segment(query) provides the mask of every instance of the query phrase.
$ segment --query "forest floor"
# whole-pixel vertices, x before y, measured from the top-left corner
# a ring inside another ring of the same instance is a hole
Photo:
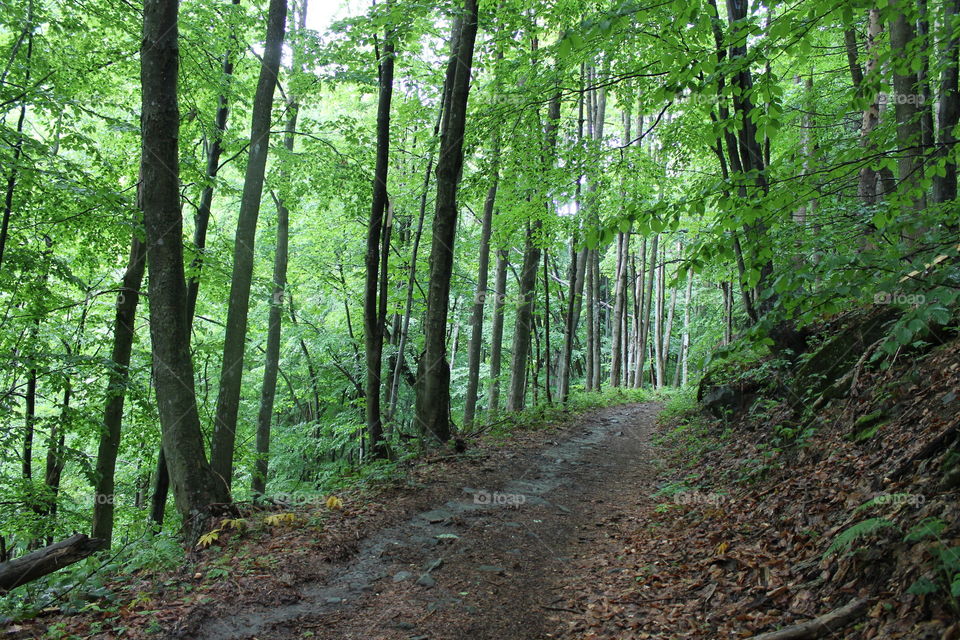
[[[590,411],[563,429],[529,433],[523,447],[478,449],[457,464],[434,470],[429,481],[435,502],[407,519],[366,535],[352,555],[330,567],[321,580],[298,584],[296,598],[284,603],[263,602],[255,592],[197,617],[171,636],[217,640],[259,638],[508,638],[517,639],[554,637],[565,629],[563,617],[570,617],[566,591],[580,572],[579,562],[594,555],[596,545],[603,544],[609,526],[650,500],[656,474],[651,463],[650,439],[659,407],[654,404],[638,404]]]
[[[773,380],[771,397],[759,397],[751,410],[717,420],[691,407],[635,403],[563,415],[540,426],[470,441],[467,452],[440,451],[416,462],[389,483],[337,494],[344,504],[247,509],[242,520],[222,523],[218,538],[175,571],[139,571],[114,585],[115,601],[72,613],[54,610],[8,628],[2,638],[196,638],[205,640],[306,638],[411,640],[498,639],[657,640],[743,638],[811,621],[852,604],[857,613],[843,624],[792,637],[856,640],[959,640],[960,580],[960,458],[950,446],[960,430],[960,341],[956,340],[878,371],[862,370],[846,396],[826,405],[802,434],[788,432],[792,401]]]

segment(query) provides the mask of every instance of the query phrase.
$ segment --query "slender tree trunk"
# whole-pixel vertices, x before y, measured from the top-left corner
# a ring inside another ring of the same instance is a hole
[[[618,233],[616,241],[616,267],[614,301],[614,308],[611,347],[610,382],[611,387],[620,387],[621,379],[624,353],[623,348],[623,327],[626,301],[627,245],[629,236],[625,233]]]
[[[577,245],[579,238],[579,226],[574,226],[570,245],[569,286],[570,290],[564,328],[564,342],[558,375],[558,395],[561,403],[566,403],[569,397],[572,366],[573,350],[582,305],[583,279],[586,249],[578,252]],[[584,93],[582,90],[578,102],[577,139],[578,146],[582,142],[584,129]],[[577,175],[575,197],[576,209],[579,214],[581,193],[582,175]],[[581,89],[584,83],[585,65],[581,64],[580,81]]]
[[[110,369],[107,376],[107,398],[105,407],[96,463],[92,537],[102,539],[109,548],[112,540],[114,505],[114,482],[116,463],[120,442],[122,421],[133,341],[135,333],[135,318],[145,266],[145,249],[138,232],[134,230],[126,269],[123,277],[120,291],[117,295]]]
[[[493,132],[491,150],[492,158],[490,183],[484,204],[482,219],[477,286],[471,317],[471,334],[468,359],[468,376],[464,414],[464,425],[470,425],[474,420],[478,396],[480,363],[482,350],[484,309],[488,294],[488,282],[490,243],[493,216],[499,180],[499,128]]]
[[[678,382],[676,376],[674,386],[686,386],[688,381],[688,366],[690,335],[690,315],[692,299],[693,269],[692,268],[687,271],[687,279],[684,303],[683,330],[680,353],[677,370],[682,372]]]
[[[379,64],[379,75],[380,89],[377,122],[376,164],[373,185],[372,209],[368,226],[366,256],[366,283],[364,301],[364,327],[366,358],[366,372],[365,387],[367,432],[372,456],[379,458],[387,457],[387,451],[383,436],[383,427],[380,405],[384,319],[381,314],[381,302],[385,309],[386,300],[379,300],[380,243],[390,218],[384,215],[388,206],[387,182],[389,165],[390,125],[390,113],[393,88],[394,58],[393,34],[388,30],[385,36],[383,54]],[[388,251],[384,251],[383,260],[388,259]]]
[[[550,296],[549,273],[548,265],[549,259],[549,251],[544,247],[543,254],[544,308],[543,320],[544,342],[544,349],[543,354],[545,377],[544,390],[547,404],[552,404],[551,387],[551,356],[550,333]]]
[[[2,268],[6,245],[9,233],[9,224],[12,216],[14,195],[16,190],[18,164],[22,155],[23,135],[27,106],[27,98],[25,94],[20,103],[20,110],[16,127],[16,140],[13,146],[13,151],[6,185],[3,214],[0,223],[0,268]],[[28,0],[27,11],[27,22],[24,27],[27,43],[25,58],[25,72],[22,86],[26,89],[30,83],[32,67],[34,20],[34,0]]]
[[[214,121],[213,137],[209,144],[206,161],[206,183],[202,191],[194,219],[193,243],[196,254],[191,262],[187,287],[187,311],[188,325],[191,326],[195,315],[208,228],[216,178],[218,174],[223,147],[223,137],[226,130],[229,113],[229,90],[232,80],[234,65],[233,59],[239,46],[235,33],[231,31],[230,43],[223,55],[221,73],[224,86],[218,100],[218,106]],[[231,4],[235,7],[239,6],[241,0],[231,0]]]
[[[960,90],[958,90],[958,70],[960,70],[960,30],[955,27],[954,22],[960,11],[960,0],[947,0],[944,4],[944,16],[945,46],[941,56],[945,63],[941,72],[938,108],[938,129],[937,156],[949,158],[945,161],[943,175],[935,174],[933,182],[933,200],[937,203],[949,202],[957,199],[957,163],[950,159],[950,153],[957,143],[957,138],[954,131],[960,121]]]
[[[491,337],[490,378],[490,385],[488,407],[488,413],[490,417],[496,416],[499,410],[500,382],[505,303],[506,299],[506,287],[509,252],[505,249],[498,249],[495,271],[494,302]]]
[[[517,306],[512,348],[512,362],[506,411],[518,411],[524,408],[525,380],[532,335],[534,331],[533,320],[533,311],[537,274],[540,258],[537,235],[541,228],[540,219],[527,223],[523,263],[520,276],[519,300]]]
[[[863,71],[858,60],[858,46],[856,31],[854,28],[848,28],[844,30],[844,42],[849,70],[850,70],[851,78],[854,88],[859,88],[863,81]]]
[[[879,63],[878,46],[878,41],[882,32],[882,26],[879,9],[870,9],[868,16],[867,38],[866,43],[867,59],[865,65],[865,77],[869,78],[874,74]],[[874,98],[871,104],[864,110],[860,135],[861,143],[867,155],[872,155],[876,149],[876,145],[872,140],[872,133],[879,122],[880,104],[879,92]],[[858,186],[858,194],[865,204],[870,205],[877,203],[878,193],[878,172],[867,163],[860,170]]]
[[[229,501],[228,487],[212,470],[206,459],[196,402],[186,314],[186,301],[179,188],[178,151],[179,108],[177,103],[178,35],[178,0],[146,0],[144,4],[143,42],[141,56],[143,154],[141,159],[143,204],[149,268],[150,322],[154,376],[163,442],[177,507],[183,517],[188,539],[193,540],[201,533],[209,517],[212,505]]]
[[[647,240],[644,236],[641,241],[641,247],[639,259],[639,272],[635,268],[636,286],[635,298],[636,310],[634,337],[634,357],[632,379],[632,386],[639,389],[642,385],[643,377],[644,343],[648,312],[647,288],[645,285],[646,269]]]
[[[449,108],[444,118],[440,157],[437,167],[437,192],[431,252],[431,269],[426,317],[424,321],[425,347],[418,369],[416,401],[416,423],[420,434],[431,434],[443,443],[450,438],[450,372],[446,357],[446,329],[457,215],[457,193],[463,160],[463,143],[470,78],[478,20],[477,11],[477,0],[465,0],[455,77],[450,94]]]
[[[213,434],[211,440],[211,462],[214,472],[220,475],[228,490],[232,484],[234,452],[244,360],[257,220],[259,215],[269,143],[273,98],[278,75],[283,42],[287,9],[287,0],[270,0],[266,38],[261,69],[253,105],[249,154],[238,218],[233,257],[233,269],[224,343],[223,358]]]
[[[642,387],[644,378],[645,367],[648,351],[648,340],[650,336],[650,318],[652,309],[655,277],[657,265],[659,234],[655,234],[650,242],[649,254],[650,252],[649,267],[647,271],[646,293],[642,316],[642,324],[640,342],[640,356],[638,360],[638,388]]]
[[[922,141],[922,128],[919,116],[917,74],[910,70],[901,70],[902,60],[909,59],[909,49],[917,36],[913,21],[904,13],[909,10],[905,0],[889,0],[889,6],[892,13],[890,25],[890,41],[893,71],[893,98],[895,114],[898,150],[898,188],[912,203],[912,208],[919,211],[924,205],[924,198],[922,194],[915,195],[911,192],[918,187],[922,173],[921,151]]]
[[[251,491],[254,497],[265,493],[269,467],[269,454],[272,422],[278,373],[282,332],[282,319],[288,261],[289,209],[282,195],[275,198],[277,213],[276,244],[273,271],[273,283],[268,320],[268,331],[264,369],[264,376],[257,421],[255,461],[251,482]],[[288,118],[284,141],[285,150],[292,155],[295,145],[295,137],[300,107],[298,97],[291,90],[288,100]],[[303,0],[298,18],[295,11],[291,13],[291,23],[301,32],[305,29],[308,0]],[[302,73],[302,64],[299,59],[299,52],[294,50],[293,71],[293,80]],[[288,178],[286,170],[280,170],[280,182],[284,183]]]
[[[665,334],[664,327],[665,295],[665,265],[661,260],[656,269],[656,280],[654,312],[654,362],[655,372],[654,383],[656,388],[664,387],[664,338]]]

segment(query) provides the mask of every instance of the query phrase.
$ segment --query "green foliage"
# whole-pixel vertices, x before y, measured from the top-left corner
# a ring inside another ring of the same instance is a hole
[[[896,527],[895,523],[885,518],[879,517],[864,520],[849,527],[841,533],[836,536],[831,544],[824,553],[825,558],[838,553],[848,553],[852,551],[854,545],[862,540],[871,536],[882,529]]]

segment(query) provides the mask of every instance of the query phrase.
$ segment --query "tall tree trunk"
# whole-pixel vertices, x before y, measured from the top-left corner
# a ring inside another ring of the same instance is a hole
[[[947,0],[944,4],[944,16],[945,46],[940,57],[945,61],[941,74],[938,107],[938,128],[937,151],[938,156],[948,158],[957,141],[954,131],[960,121],[960,88],[958,88],[958,69],[960,69],[960,30],[953,24],[960,12],[960,0]],[[933,183],[933,200],[937,203],[949,202],[957,199],[957,165],[955,161],[946,159],[943,174],[935,173]]]
[[[16,127],[16,140],[13,145],[13,154],[11,160],[6,184],[3,215],[0,221],[0,268],[2,268],[6,245],[9,233],[9,226],[13,209],[13,201],[16,189],[17,180],[18,164],[22,155],[23,135],[27,106],[27,98],[25,93],[20,102],[20,110]],[[34,20],[34,0],[28,0],[27,11],[27,19],[24,27],[27,43],[24,68],[25,72],[22,86],[26,89],[30,83],[32,67]]]
[[[399,398],[399,381],[406,367],[405,354],[411,316],[416,277],[418,255],[426,213],[428,195],[434,160],[434,148],[431,143],[419,205],[419,216],[408,268],[407,289],[405,308],[394,366],[391,376],[390,389],[390,399],[386,416],[386,423],[392,423],[396,414]],[[455,18],[450,41],[450,54],[447,64],[440,104],[435,121],[432,140],[439,136],[450,101],[450,97],[456,75],[460,34],[463,20],[459,13]]]
[[[627,260],[629,236],[625,233],[618,233],[616,241],[616,267],[614,301],[614,308],[611,347],[610,382],[611,387],[620,387],[621,379],[624,353],[623,348],[623,327],[626,304],[627,268]]]
[[[224,86],[218,98],[218,106],[214,121],[214,129],[207,153],[205,174],[206,182],[202,191],[194,218],[193,247],[196,254],[191,262],[187,287],[187,310],[188,326],[192,327],[199,290],[207,234],[216,178],[218,174],[223,147],[223,137],[226,130],[229,113],[229,90],[232,80],[234,65],[233,59],[239,47],[235,32],[231,30],[230,44],[223,54],[221,73]],[[241,0],[231,0],[232,7],[238,7]]]
[[[107,378],[107,394],[96,464],[92,537],[104,540],[107,547],[112,543],[114,504],[114,481],[117,455],[119,449],[123,414],[135,326],[136,312],[145,265],[145,247],[139,237],[139,233],[135,230],[132,235],[131,245],[127,265],[116,300],[111,365]]]
[[[645,367],[648,351],[648,342],[650,335],[650,318],[652,311],[655,276],[657,265],[659,234],[655,234],[649,244],[649,266],[647,270],[646,292],[641,321],[640,354],[637,364],[638,377],[637,388],[642,387],[644,378]]]
[[[508,261],[508,249],[498,249],[495,271],[494,302],[491,337],[490,378],[490,385],[488,405],[488,416],[495,416],[499,410],[500,383],[504,318]]]
[[[520,411],[524,406],[525,382],[527,371],[527,361],[530,349],[532,335],[534,331],[533,320],[533,308],[537,275],[540,257],[540,250],[537,244],[540,240],[537,236],[542,226],[542,222],[538,219],[533,222],[528,222],[526,226],[524,253],[519,285],[519,290],[512,347],[512,361],[508,395],[506,407],[506,411]]]
[[[550,307],[549,262],[549,250],[545,247],[542,252],[543,257],[544,309],[543,317],[544,347],[543,355],[545,376],[544,389],[547,404],[552,404],[551,385],[551,355],[550,332]]]
[[[867,38],[866,43],[867,59],[865,65],[865,77],[869,78],[876,70],[879,63],[878,43],[882,30],[882,25],[879,9],[870,9],[868,16]],[[872,133],[879,122],[880,104],[879,92],[868,107],[864,110],[860,134],[861,144],[865,149],[865,153],[869,156],[875,152],[876,146],[872,139]],[[858,185],[858,194],[865,204],[870,205],[877,203],[878,193],[878,171],[866,163],[860,170]]]
[[[446,358],[446,329],[457,215],[457,193],[463,160],[463,138],[475,39],[478,25],[477,0],[465,0],[461,32],[459,40],[455,78],[451,87],[449,107],[444,118],[440,157],[437,167],[437,192],[431,252],[431,268],[426,315],[424,320],[425,348],[418,369],[416,401],[416,425],[421,434],[431,434],[442,442],[450,439],[450,373]]]
[[[471,317],[471,334],[468,358],[468,377],[463,421],[465,425],[470,425],[474,420],[478,396],[480,363],[482,350],[484,309],[488,294],[488,282],[490,243],[493,216],[499,180],[499,155],[500,143],[499,128],[495,128],[492,138],[491,152],[492,156],[490,183],[484,203],[478,263],[478,276],[475,297]]]
[[[674,386],[686,386],[688,381],[688,367],[690,336],[690,311],[692,296],[693,271],[692,268],[687,271],[687,279],[684,303],[683,329],[680,352],[677,369],[678,375],[675,375]]]
[[[268,330],[263,379],[258,413],[254,470],[251,481],[251,491],[254,496],[265,494],[269,465],[269,451],[278,373],[282,332],[282,320],[288,258],[289,210],[282,196],[274,197],[277,210],[277,223],[276,242],[273,271],[273,283],[268,320]],[[284,147],[291,156],[295,145],[295,137],[300,107],[299,101],[292,88],[288,100],[288,118],[284,141]],[[293,10],[290,22],[301,32],[305,29],[308,0],[302,0],[299,17]],[[293,81],[302,73],[302,64],[299,59],[299,51],[293,51]],[[286,170],[280,170],[281,185],[288,179]]]
[[[583,283],[586,249],[578,251],[577,246],[579,239],[579,226],[575,225],[570,243],[570,261],[568,273],[570,291],[564,325],[564,343],[558,371],[558,395],[561,403],[566,403],[569,396],[573,351],[582,303]],[[582,90],[578,102],[577,141],[578,147],[582,142],[584,130],[584,93]],[[576,212],[580,212],[580,206],[582,175],[577,175],[575,198]],[[580,85],[582,89],[585,79],[585,65],[581,63],[580,76]]]
[[[142,117],[143,150],[141,163],[143,205],[149,267],[150,323],[154,377],[163,443],[177,507],[183,517],[188,539],[193,540],[201,533],[209,518],[211,505],[229,501],[229,488],[213,471],[206,460],[195,395],[186,312],[186,284],[184,274],[181,215],[179,190],[178,147],[179,113],[177,100],[178,40],[178,0],[146,0],[144,4],[143,42],[141,51]]]
[[[647,268],[646,264],[647,240],[644,236],[641,241],[641,248],[639,258],[639,271],[634,268],[636,280],[635,289],[636,310],[633,351],[634,355],[632,374],[632,386],[637,389],[642,386],[643,375],[644,345],[646,326],[646,318],[649,314],[648,310],[647,289],[645,280]]]
[[[371,455],[377,458],[387,457],[387,450],[383,435],[383,427],[380,404],[384,320],[380,307],[385,311],[386,298],[378,295],[381,264],[380,246],[386,226],[390,224],[389,217],[384,215],[388,206],[387,182],[389,165],[390,127],[390,112],[393,88],[394,56],[393,33],[388,29],[385,35],[383,53],[379,63],[379,84],[380,88],[377,121],[377,139],[375,172],[373,182],[372,209],[368,224],[365,260],[366,273],[364,303],[364,325],[366,365],[365,392],[366,402],[366,423]],[[383,260],[388,259],[388,247],[384,248]]]
[[[224,52],[221,71],[223,77],[224,89],[218,98],[218,107],[215,115],[213,138],[207,151],[206,166],[206,183],[203,188],[194,218],[193,249],[196,253],[191,261],[187,283],[187,312],[188,334],[192,332],[192,326],[195,316],[206,242],[206,237],[211,211],[216,178],[218,174],[229,113],[229,101],[228,90],[232,80],[234,66],[233,59],[239,46],[235,34],[232,30],[229,48]],[[169,488],[169,474],[162,445],[158,453],[154,484],[152,493],[150,520],[156,525],[155,530],[159,530],[163,523]],[[231,0],[231,4],[235,7],[239,6],[239,0]]]
[[[213,434],[211,440],[211,462],[214,472],[220,475],[228,490],[232,483],[234,451],[243,369],[257,221],[259,215],[269,143],[273,98],[278,75],[284,35],[287,10],[287,0],[270,0],[266,39],[258,83],[253,104],[249,153],[239,211],[233,258],[233,268],[224,342],[223,357]]]
[[[919,186],[922,170],[922,129],[919,115],[917,74],[911,70],[901,68],[910,58],[909,50],[916,37],[914,22],[904,13],[910,9],[904,0],[888,0],[891,12],[890,33],[890,42],[892,57],[894,94],[893,98],[896,123],[896,135],[898,147],[898,188],[912,203],[912,209],[919,210],[924,206],[924,195],[911,193]]]

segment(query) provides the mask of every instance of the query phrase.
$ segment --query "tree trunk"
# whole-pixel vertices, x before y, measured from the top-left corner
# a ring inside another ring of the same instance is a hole
[[[92,536],[103,540],[108,548],[111,544],[112,538],[114,507],[114,482],[116,461],[120,443],[122,421],[133,341],[135,333],[135,320],[141,285],[145,267],[145,248],[136,229],[132,235],[130,251],[127,265],[116,301],[111,366],[107,378],[107,397],[99,443],[96,466]]]
[[[381,313],[381,306],[385,309],[386,300],[378,296],[381,264],[380,245],[386,226],[390,224],[389,217],[384,215],[388,206],[387,180],[389,167],[390,119],[395,56],[392,31],[388,30],[385,35],[383,52],[379,65],[379,99],[377,119],[377,135],[376,162],[373,183],[372,209],[368,224],[365,260],[366,274],[364,301],[364,325],[366,365],[365,392],[366,402],[366,424],[371,454],[377,458],[387,457],[387,450],[383,435],[383,427],[380,405],[384,319]],[[388,260],[388,246],[382,258]]]
[[[892,15],[889,29],[893,71],[893,98],[896,123],[896,136],[898,147],[898,188],[912,204],[912,208],[919,211],[924,205],[923,193],[913,193],[919,186],[922,170],[921,154],[922,142],[922,129],[919,117],[917,75],[914,71],[900,69],[903,60],[909,60],[909,49],[917,36],[914,24],[904,13],[908,9],[903,0],[890,0],[889,5]]]
[[[933,200],[937,203],[951,202],[957,198],[957,163],[949,159],[951,151],[958,142],[954,131],[960,121],[960,91],[958,87],[958,69],[960,69],[960,30],[955,28],[954,21],[960,12],[960,0],[947,0],[944,4],[944,16],[945,46],[941,56],[945,62],[941,74],[938,107],[938,129],[937,156],[949,158],[944,161],[944,175],[935,174],[933,182]]]
[[[494,302],[491,338],[490,376],[490,385],[488,405],[488,415],[491,417],[497,415],[499,408],[500,382],[505,301],[506,295],[506,284],[508,264],[508,250],[500,248],[497,252],[497,258],[495,271]]]
[[[214,472],[220,476],[228,490],[232,483],[234,453],[246,340],[249,300],[252,278],[257,220],[259,215],[269,143],[273,98],[280,65],[287,10],[287,0],[270,0],[266,38],[260,74],[253,104],[249,153],[239,211],[233,258],[233,268],[224,342],[223,357],[213,434],[211,440],[211,462]]]
[[[621,378],[623,363],[623,326],[626,302],[626,292],[627,280],[626,276],[627,266],[627,259],[629,236],[625,233],[618,233],[616,247],[616,267],[614,301],[614,307],[611,348],[610,381],[611,387],[619,387],[621,383]]]
[[[650,334],[650,318],[653,301],[653,293],[658,252],[659,234],[655,234],[650,243],[650,255],[647,276],[645,300],[642,306],[641,330],[639,356],[637,363],[637,388],[641,388],[643,384],[648,348],[648,341]]]
[[[484,309],[487,297],[490,245],[494,209],[499,180],[499,151],[500,143],[498,127],[492,135],[492,158],[490,183],[484,203],[482,219],[477,286],[471,318],[471,334],[468,359],[468,376],[463,423],[468,426],[474,421],[479,387],[479,370],[482,350]]]
[[[279,364],[282,330],[282,320],[288,258],[289,210],[282,196],[275,197],[277,212],[277,223],[276,242],[273,271],[273,283],[268,320],[268,331],[264,369],[264,376],[257,421],[255,461],[251,482],[251,491],[254,496],[265,494],[269,465],[269,449]],[[291,156],[295,145],[295,136],[300,106],[298,99],[291,91],[288,101],[288,120],[284,140],[284,147]],[[298,18],[294,19],[295,11],[291,16],[291,24],[295,23],[298,30],[302,32],[305,28],[308,0],[303,0]],[[299,60],[298,50],[293,53],[293,80],[302,73],[302,65]],[[281,184],[287,180],[287,172],[282,169],[279,176]]]
[[[207,524],[212,504],[229,501],[229,490],[223,479],[217,477],[206,460],[196,401],[185,304],[186,300],[179,187],[179,152],[178,148],[179,112],[177,100],[178,40],[178,0],[146,0],[144,7],[143,43],[141,52],[142,118],[143,153],[141,162],[143,205],[149,267],[150,323],[154,377],[163,443],[177,507],[182,515],[189,541],[195,539]]]
[[[527,222],[523,262],[520,277],[520,288],[516,310],[515,326],[512,347],[512,362],[506,410],[512,412],[521,410],[524,406],[525,382],[528,358],[533,330],[533,308],[538,267],[540,258],[539,240],[536,236],[543,225],[538,218],[533,223]]]
[[[421,434],[431,434],[443,443],[450,438],[450,373],[446,358],[446,329],[457,215],[457,193],[463,160],[463,143],[470,78],[478,20],[477,11],[477,0],[465,0],[461,32],[458,45],[455,78],[451,87],[449,107],[444,118],[440,157],[437,167],[437,192],[431,252],[431,269],[426,314],[424,322],[425,348],[418,369],[416,401],[416,425]]]
[[[0,564],[0,593],[4,593],[19,586],[30,582],[79,561],[104,548],[104,541],[90,538],[83,534],[77,534],[67,539],[4,563]]]
[[[13,206],[13,201],[16,189],[18,164],[21,157],[24,137],[23,133],[27,108],[27,99],[25,94],[21,99],[20,110],[16,127],[16,141],[13,145],[13,153],[10,164],[6,186],[3,215],[0,221],[0,269],[2,267],[9,230],[9,224],[12,216]],[[27,44],[24,67],[25,71],[22,85],[25,89],[30,83],[32,67],[34,20],[34,5],[33,0],[28,0],[27,19],[23,32],[26,36]]]
[[[868,16],[867,38],[866,43],[867,59],[865,65],[865,77],[869,78],[876,70],[879,60],[877,49],[880,36],[882,32],[882,26],[879,9],[870,9]],[[861,143],[867,155],[872,155],[876,149],[876,145],[870,137],[879,122],[880,94],[876,95],[870,105],[864,110],[860,135]],[[878,172],[868,164],[864,164],[860,172],[858,186],[858,194],[865,204],[870,205],[877,203],[878,193]]]
[[[233,58],[238,48],[238,43],[235,32],[231,32],[230,44],[223,55],[221,74],[224,85],[218,99],[218,106],[214,121],[213,137],[207,153],[205,174],[206,182],[201,193],[194,220],[193,247],[196,254],[191,262],[187,286],[187,310],[188,326],[192,327],[199,290],[207,234],[215,183],[220,167],[220,160],[223,149],[223,137],[226,130],[229,112],[229,91],[234,67]],[[241,0],[230,0],[234,8],[239,6]]]

